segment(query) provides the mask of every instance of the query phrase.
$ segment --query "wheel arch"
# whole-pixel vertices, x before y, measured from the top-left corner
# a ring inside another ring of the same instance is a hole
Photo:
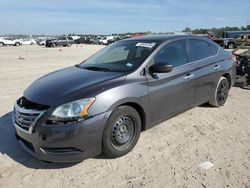
[[[224,77],[228,80],[230,88],[232,87],[232,79],[229,73],[226,73],[221,76]]]

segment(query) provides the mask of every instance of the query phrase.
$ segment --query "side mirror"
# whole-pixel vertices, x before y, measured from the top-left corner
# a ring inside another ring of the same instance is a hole
[[[173,68],[173,66],[169,64],[159,63],[157,63],[153,65],[149,68],[150,73],[164,73],[171,72]]]

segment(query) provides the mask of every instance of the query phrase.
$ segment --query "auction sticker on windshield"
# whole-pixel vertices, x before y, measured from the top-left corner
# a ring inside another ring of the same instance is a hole
[[[137,43],[136,46],[139,47],[153,48],[154,47],[156,43]]]

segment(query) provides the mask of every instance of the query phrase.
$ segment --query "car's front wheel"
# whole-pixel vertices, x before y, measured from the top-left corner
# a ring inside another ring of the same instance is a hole
[[[4,43],[2,42],[0,42],[0,47],[4,46]]]
[[[235,48],[235,44],[233,43],[229,43],[228,46],[229,49],[234,49]]]
[[[108,120],[104,130],[103,139],[103,153],[112,158],[123,156],[133,149],[137,142],[139,138],[141,130],[141,120],[140,116],[137,111],[133,108],[129,106],[121,106],[117,108],[113,111],[113,112]]]
[[[224,77],[221,77],[217,84],[216,88],[212,97],[209,102],[210,105],[217,107],[224,105],[227,99],[230,87],[228,79]]]

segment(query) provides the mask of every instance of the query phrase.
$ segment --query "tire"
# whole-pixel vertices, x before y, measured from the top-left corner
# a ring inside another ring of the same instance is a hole
[[[210,105],[215,107],[219,107],[225,104],[226,101],[228,96],[229,90],[230,88],[228,79],[224,77],[221,77],[217,84],[217,85],[212,98],[210,99],[209,103]]]
[[[4,43],[2,42],[0,42],[0,47],[4,46]]]
[[[120,157],[126,154],[132,150],[136,144],[139,138],[141,130],[141,120],[140,116],[137,111],[133,108],[129,106],[121,106],[117,108],[113,111],[113,112],[108,120],[104,130],[102,143],[103,141],[102,152],[107,156],[113,158]]]
[[[69,43],[68,42],[67,47],[71,47],[71,44]]]
[[[51,47],[56,47],[56,44],[54,43],[52,43]]]
[[[21,43],[17,42],[16,41],[15,46],[20,46],[20,44]]]
[[[34,45],[34,43],[32,41],[30,45]]]
[[[234,49],[235,48],[235,44],[233,43],[229,43],[228,46],[229,49]]]

